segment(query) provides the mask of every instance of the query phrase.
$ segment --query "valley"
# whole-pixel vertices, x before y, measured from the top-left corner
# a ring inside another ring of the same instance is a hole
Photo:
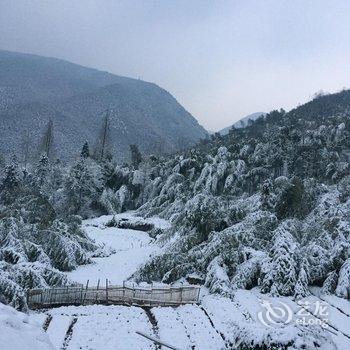
[[[278,306],[281,301],[290,307],[293,312],[293,320],[301,317],[300,306],[288,298],[271,298],[256,291],[237,290],[232,299],[208,294],[206,289],[202,288],[200,305],[185,305],[174,308],[170,307],[144,308],[132,306],[107,306],[99,305],[62,307],[34,313],[30,316],[40,324],[46,323],[46,333],[55,349],[88,349],[93,350],[103,348],[107,350],[148,349],[157,349],[156,345],[136,333],[138,331],[162,340],[177,349],[187,350],[194,349],[232,349],[242,343],[236,341],[245,334],[245,344],[248,339],[257,345],[270,337],[270,343],[298,342],[299,327],[291,322],[273,329],[271,324],[262,324],[258,317],[259,313],[264,311],[262,300],[267,300]],[[103,216],[99,218],[85,220],[83,226],[91,238],[112,248],[115,252],[108,257],[95,258],[93,264],[81,267],[66,275],[75,282],[85,283],[88,278],[90,283],[99,278],[107,278],[113,283],[120,283],[131,276],[141,265],[163,249],[144,232],[132,230],[106,227],[106,223],[111,220],[112,216]],[[320,339],[310,337],[308,345],[313,343],[319,341],[321,345],[342,349],[350,345],[350,306],[339,297],[326,298],[328,326],[324,329],[318,329]],[[151,222],[160,227],[169,227],[169,222],[157,218],[149,218],[145,222]],[[135,219],[133,213],[123,213],[115,217],[131,220]],[[317,296],[303,299],[304,305],[317,301],[322,302]],[[309,312],[306,319],[316,319]],[[317,288],[314,293],[318,293]]]
[[[46,1],[0,0],[0,350],[350,350],[350,40],[350,1],[304,1],[102,0]]]

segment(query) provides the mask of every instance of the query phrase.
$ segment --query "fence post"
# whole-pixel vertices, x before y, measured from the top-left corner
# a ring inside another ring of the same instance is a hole
[[[200,296],[200,292],[201,288],[199,287],[198,286],[198,290],[196,303],[200,302],[199,301]]]
[[[108,281],[106,278],[105,283],[105,290],[106,298],[105,296],[106,300],[106,304],[108,304]]]
[[[125,294],[125,281],[123,281],[123,286],[122,301],[126,302],[124,301],[126,301]]]
[[[83,293],[84,287],[82,283],[81,287],[81,291],[80,294],[81,292],[80,298],[80,302],[82,306],[83,303]]]
[[[97,289],[96,294],[96,304],[98,300],[98,293],[100,281],[100,279],[98,279]]]
[[[82,304],[83,306],[86,298],[89,282],[89,280],[87,280],[85,292],[84,297],[82,301]]]

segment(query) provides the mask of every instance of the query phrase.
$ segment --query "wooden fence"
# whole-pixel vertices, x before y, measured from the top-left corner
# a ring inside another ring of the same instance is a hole
[[[175,287],[173,286],[156,286],[150,285],[142,286],[131,284],[123,283],[123,285],[109,285],[107,280],[105,286],[90,287],[87,282],[86,286],[81,285],[77,286],[56,287],[45,289],[31,289],[27,291],[27,301],[29,309],[48,308],[58,306],[70,305],[111,304],[135,305],[142,306],[174,306],[191,303],[198,303],[199,299],[200,287],[191,285]]]

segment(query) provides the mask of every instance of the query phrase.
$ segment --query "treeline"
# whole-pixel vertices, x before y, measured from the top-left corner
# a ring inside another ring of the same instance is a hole
[[[58,154],[61,154],[58,149],[58,142],[55,141],[58,136],[53,121],[49,120],[41,132],[41,137],[40,135],[36,141],[31,137],[29,131],[21,135],[20,148],[15,152],[10,152],[5,155],[0,153],[0,166],[10,161],[13,156],[15,156],[20,166],[26,168],[32,164],[36,163],[42,154],[45,154],[52,162],[59,158]],[[118,158],[112,149],[113,149],[114,142],[111,136],[111,114],[109,110],[106,110],[101,120],[100,130],[96,132],[96,136],[95,140],[86,141],[89,146],[89,157],[90,157],[97,161],[101,161],[104,159]],[[132,162],[140,163],[142,157],[138,145],[132,144],[130,146],[130,155],[125,155],[125,159],[131,159],[133,156]],[[79,149],[77,149],[75,157],[65,158],[64,161],[71,161],[79,156]]]

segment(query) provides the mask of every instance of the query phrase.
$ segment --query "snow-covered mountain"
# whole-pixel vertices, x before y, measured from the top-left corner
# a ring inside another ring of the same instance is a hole
[[[148,153],[167,153],[176,151],[193,144],[208,134],[198,123],[168,92],[154,84],[139,80],[119,76],[52,58],[4,51],[0,51],[0,152],[6,156],[14,153],[20,156],[24,148],[29,149],[36,155],[49,121],[53,121],[53,135],[55,155],[65,158],[76,156],[86,139],[93,146],[99,135],[107,109],[109,108],[111,151],[117,159],[127,159],[129,144],[137,144],[142,151]]]
[[[261,112],[257,112],[255,113],[249,114],[233,124],[219,131],[219,132],[221,135],[225,135],[229,133],[229,132],[232,127],[239,128],[245,127],[247,126],[249,121],[254,121],[259,118],[265,115],[267,113]]]

